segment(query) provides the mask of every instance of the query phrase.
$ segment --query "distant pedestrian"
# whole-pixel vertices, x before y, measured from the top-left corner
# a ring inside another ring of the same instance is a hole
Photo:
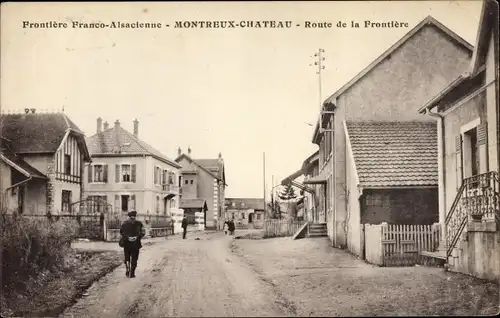
[[[230,235],[234,235],[235,227],[234,220],[230,220],[228,223],[228,230],[230,234]]]
[[[131,278],[135,277],[135,272],[137,265],[139,255],[139,251],[142,247],[141,240],[145,235],[145,230],[142,223],[136,219],[137,213],[136,211],[132,211],[128,213],[129,219],[124,222],[121,226],[120,230],[121,238],[119,244],[124,250],[124,260],[126,267],[126,276]]]
[[[182,220],[183,235],[183,239],[186,239],[187,229],[188,223],[187,218],[184,214],[184,216]]]
[[[223,228],[224,234],[227,235],[228,229],[228,222],[227,219],[224,223]]]

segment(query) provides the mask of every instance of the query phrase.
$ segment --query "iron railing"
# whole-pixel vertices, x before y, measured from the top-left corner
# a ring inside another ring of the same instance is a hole
[[[464,179],[462,184],[457,194],[445,221],[447,230],[446,237],[446,256],[449,257],[456,245],[468,221],[488,221],[495,220],[500,223],[500,190],[499,175],[497,171],[492,171]]]

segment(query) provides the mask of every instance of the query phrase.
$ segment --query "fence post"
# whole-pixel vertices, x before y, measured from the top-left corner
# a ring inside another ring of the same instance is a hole
[[[383,242],[385,237],[384,236],[385,232],[386,234],[388,230],[388,225],[386,222],[382,222],[380,225],[379,236],[380,234],[380,265],[384,265],[385,251],[385,247]]]

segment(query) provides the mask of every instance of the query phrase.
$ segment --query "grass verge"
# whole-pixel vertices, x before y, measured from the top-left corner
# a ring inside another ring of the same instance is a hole
[[[5,293],[1,296],[2,309],[1,313],[3,317],[10,316],[20,316],[39,317],[56,316],[63,312],[65,308],[71,305],[95,282],[119,266],[122,262],[122,256],[120,252],[110,251],[79,251],[73,250],[66,256],[64,268],[57,272],[43,272],[26,282],[23,287],[16,290]]]

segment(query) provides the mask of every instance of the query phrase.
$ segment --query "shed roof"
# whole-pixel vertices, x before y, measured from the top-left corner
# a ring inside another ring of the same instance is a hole
[[[352,150],[360,185],[365,188],[376,187],[434,186],[438,185],[437,140],[437,128],[436,123],[418,122],[346,122],[348,141]]]

